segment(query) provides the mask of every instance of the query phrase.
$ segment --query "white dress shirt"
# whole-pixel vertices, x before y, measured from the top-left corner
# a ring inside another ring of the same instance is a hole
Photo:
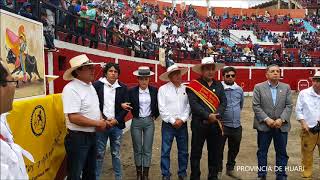
[[[176,120],[176,119],[180,119],[185,122],[188,120],[191,111],[189,103],[185,85],[181,85],[177,88],[172,82],[168,82],[159,88],[158,95],[158,104],[159,108],[160,116],[162,120],[168,123],[174,124]]]
[[[309,88],[303,90],[299,93],[296,105],[296,112],[297,120],[299,120],[304,119],[306,122],[309,128],[311,128],[317,125],[317,121],[320,121],[320,95],[319,95],[314,91],[313,87],[309,87]]]
[[[114,84],[110,84],[105,77],[104,78],[100,78],[99,81],[102,81],[100,82],[104,83],[104,98],[103,113],[108,119],[113,118],[115,118],[115,104],[116,88],[121,87],[118,82],[118,80],[116,80]]]
[[[0,160],[1,158],[0,165],[0,179],[12,180],[19,179],[29,179],[26,169],[23,157],[24,156],[32,162],[34,162],[33,156],[16,143],[14,143],[13,136],[11,131],[6,120],[6,115],[8,114],[1,114],[0,117],[0,128],[1,136],[4,137],[0,139]]]
[[[151,98],[150,93],[148,88],[144,90],[143,90],[139,88],[139,117],[147,117],[151,115]]]
[[[99,107],[99,101],[98,96],[95,89],[94,88],[91,83],[89,84],[86,83],[77,79],[74,79],[65,86],[62,93],[63,106],[64,112],[66,116],[66,125],[68,129],[75,131],[91,132],[95,132],[95,127],[88,127],[80,126],[69,121],[68,116],[68,114],[77,113],[92,120],[100,120],[101,116],[101,113]]]

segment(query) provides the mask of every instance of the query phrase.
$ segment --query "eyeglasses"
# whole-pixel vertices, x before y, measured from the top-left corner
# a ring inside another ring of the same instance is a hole
[[[228,74],[224,76],[227,78],[231,78],[229,77],[235,78],[235,74],[230,75]]]
[[[0,84],[3,84],[7,83],[11,85],[16,87],[17,89],[19,86],[18,80],[14,81],[16,80],[12,80],[10,81],[0,81]]]

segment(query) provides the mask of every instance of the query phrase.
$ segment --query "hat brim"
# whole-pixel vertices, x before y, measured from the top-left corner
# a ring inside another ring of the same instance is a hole
[[[181,75],[183,75],[187,73],[188,72],[188,68],[186,67],[180,67],[176,69],[174,69],[171,71],[166,72],[160,75],[159,78],[160,80],[165,81],[170,81],[169,76],[169,74],[175,71],[180,71],[181,73]]]
[[[133,72],[133,76],[134,75],[138,77],[149,77],[155,74],[154,72],[150,71],[150,74],[148,75],[139,75],[139,74],[138,70],[137,70]]]
[[[72,72],[80,67],[90,65],[100,65],[100,63],[89,63],[81,65],[73,67],[72,67],[66,70],[63,75],[63,79],[67,81],[73,80],[75,78],[72,76]]]
[[[215,71],[217,71],[221,69],[226,65],[222,63],[209,63],[207,64],[198,64],[192,67],[192,71],[197,73],[200,74],[201,74],[202,68],[201,70],[202,66],[207,65],[215,65]]]

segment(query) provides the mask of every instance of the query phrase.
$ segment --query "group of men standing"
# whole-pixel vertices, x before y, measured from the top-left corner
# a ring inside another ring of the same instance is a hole
[[[189,156],[188,151],[188,133],[187,122],[192,114],[191,127],[192,132],[190,161],[191,167],[190,180],[200,180],[200,163],[204,142],[207,141],[208,159],[208,180],[221,179],[221,174],[223,167],[223,153],[225,143],[228,139],[228,156],[226,166],[226,175],[236,179],[241,179],[239,175],[235,170],[236,157],[239,152],[242,135],[242,128],[240,120],[240,115],[244,102],[244,94],[242,88],[236,84],[235,80],[237,72],[234,67],[226,67],[222,70],[223,82],[214,79],[216,72],[223,68],[224,64],[216,63],[210,56],[202,59],[201,64],[196,65],[191,69],[201,76],[197,79],[192,81],[187,85],[182,84],[182,77],[189,69],[172,65],[159,78],[167,83],[160,87],[156,96],[159,113],[162,123],[161,171],[163,180],[170,180],[171,175],[170,168],[170,152],[174,138],[176,138],[178,153],[178,178],[182,180],[187,178],[187,169]],[[125,126],[124,118],[131,108],[128,103],[128,91],[126,85],[118,81],[120,70],[118,64],[108,63],[104,68],[103,77],[93,83],[94,77],[94,65],[86,55],[79,55],[70,60],[71,68],[64,73],[64,80],[73,80],[64,87],[63,94],[64,112],[67,118],[68,133],[65,139],[68,167],[68,179],[85,179],[99,179],[107,142],[110,138],[110,142],[113,168],[115,174],[115,179],[123,179],[121,170],[120,153],[120,148],[122,136],[122,130]],[[267,81],[256,85],[253,94],[254,127],[257,131],[257,142],[258,146],[257,157],[259,167],[267,167],[267,155],[270,143],[273,138],[276,154],[276,166],[281,167],[276,173],[277,180],[287,179],[285,168],[289,159],[286,150],[288,134],[290,127],[290,118],[293,106],[291,98],[291,90],[289,85],[279,82],[280,76],[280,68],[276,65],[267,66],[266,73]],[[301,122],[303,130],[302,143],[303,165],[307,167],[303,173],[303,177],[312,177],[312,155],[309,150],[319,142],[316,135],[308,133],[312,130],[319,134],[315,126],[319,126],[320,116],[320,82],[319,71],[313,78],[313,86],[300,93],[297,104],[297,118]],[[138,101],[144,103],[137,112],[135,119],[149,119],[151,118],[138,116],[146,113],[142,110],[155,107],[153,95],[147,102],[145,93],[150,94],[152,87],[148,86],[146,90],[139,89]],[[146,174],[141,176],[141,163],[137,168],[137,179],[149,179],[148,175],[149,167],[143,168]],[[266,179],[267,168],[259,168],[258,179]],[[151,148],[147,156],[148,162],[151,160],[152,140],[147,147]],[[133,145],[137,146],[136,140]],[[136,158],[136,149],[134,149]]]

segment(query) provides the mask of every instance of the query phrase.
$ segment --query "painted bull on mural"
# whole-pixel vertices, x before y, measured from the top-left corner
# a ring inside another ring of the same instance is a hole
[[[26,54],[25,57],[25,65],[26,71],[30,78],[29,77],[28,81],[31,82],[32,76],[33,78],[32,73],[35,73],[38,77],[38,81],[43,81],[43,77],[42,79],[38,71],[36,58],[33,56],[28,55],[30,54]],[[16,60],[16,57],[11,49],[9,49],[8,52],[6,59],[8,64],[15,64]],[[22,71],[21,64],[15,68],[11,73],[12,74],[18,72],[18,74]]]

